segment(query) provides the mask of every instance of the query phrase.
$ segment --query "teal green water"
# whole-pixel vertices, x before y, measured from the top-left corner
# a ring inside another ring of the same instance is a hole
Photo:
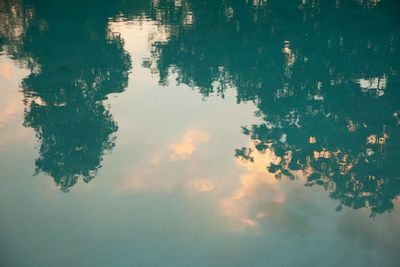
[[[400,5],[394,0],[288,0],[216,0],[90,1],[0,0],[0,266],[15,267],[111,266],[116,267],[141,266],[399,266],[400,258],[400,79]]]

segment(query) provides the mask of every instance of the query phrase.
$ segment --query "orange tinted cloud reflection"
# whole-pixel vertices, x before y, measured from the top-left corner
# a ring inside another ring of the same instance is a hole
[[[274,155],[272,151],[268,150],[264,154],[256,151],[251,155],[255,158],[253,162],[247,161],[237,160],[236,163],[245,168],[245,172],[240,177],[240,183],[237,189],[227,198],[222,201],[222,209],[224,214],[232,219],[233,226],[238,229],[245,227],[250,228],[258,228],[260,220],[267,217],[270,213],[267,209],[255,207],[261,202],[264,203],[272,203],[275,205],[283,204],[287,198],[279,182],[275,177],[274,174],[268,173],[267,166],[274,162],[275,163],[279,161],[280,159]]]
[[[10,80],[11,76],[11,68],[10,63],[2,63],[0,66],[0,74],[1,78],[2,78],[6,80]]]
[[[210,139],[209,133],[194,129],[189,129],[184,132],[177,142],[165,146],[161,149],[151,154],[148,161],[134,169],[124,182],[124,188],[139,192],[172,192],[177,188],[183,189],[192,201],[206,201],[212,213],[216,216],[221,216],[225,230],[242,231],[248,229],[260,231],[260,221],[271,219],[271,214],[282,212],[288,197],[288,193],[285,189],[285,182],[277,180],[274,174],[268,172],[267,167],[272,163],[277,164],[281,159],[268,149],[264,154],[256,151],[251,155],[255,158],[253,162],[235,159],[232,173],[234,177],[201,177],[201,170],[207,167],[192,157],[195,152]]]
[[[171,144],[168,147],[169,152],[171,153],[169,159],[172,161],[181,160],[186,159],[194,153],[197,149],[200,144],[205,143],[209,140],[209,134],[201,131],[191,129],[186,131],[177,143]]]
[[[123,180],[123,188],[138,191],[162,191],[167,192],[181,186],[196,192],[210,192],[216,187],[216,183],[211,179],[198,177],[199,171],[199,167],[197,161],[191,159],[191,157],[198,149],[201,145],[207,143],[209,139],[209,133],[201,130],[193,129],[187,129],[181,136],[177,142],[167,145],[161,149],[150,154],[149,160],[144,162],[133,170],[128,171],[131,173]]]

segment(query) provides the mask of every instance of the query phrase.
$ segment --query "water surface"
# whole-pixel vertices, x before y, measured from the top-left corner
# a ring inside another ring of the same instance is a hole
[[[390,0],[294,1],[185,0],[131,1],[90,1],[0,0],[0,254],[1,266],[313,266],[397,266],[399,261],[400,216],[398,212],[400,188],[400,28],[399,3]]]

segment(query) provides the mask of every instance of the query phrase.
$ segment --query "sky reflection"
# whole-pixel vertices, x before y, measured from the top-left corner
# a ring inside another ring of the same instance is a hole
[[[78,9],[62,2],[45,5],[42,1],[0,1],[0,83],[3,95],[0,100],[0,252],[0,265],[15,266],[272,266],[395,266],[399,260],[399,189],[399,155],[400,107],[398,103],[399,35],[398,19],[393,14],[394,1],[287,1],[170,1],[100,2],[96,5],[84,0]]]

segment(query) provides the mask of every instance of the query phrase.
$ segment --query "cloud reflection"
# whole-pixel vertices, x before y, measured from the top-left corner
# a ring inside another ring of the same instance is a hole
[[[169,159],[172,161],[187,159],[189,157],[196,151],[199,145],[208,141],[209,139],[209,134],[205,132],[200,131],[191,129],[186,131],[177,143],[175,143],[168,145],[168,150],[170,153]]]
[[[270,164],[279,160],[272,151],[269,150],[264,153],[254,153],[252,161],[246,161],[238,159],[235,162],[245,170],[239,177],[240,181],[239,185],[229,197],[221,201],[222,205],[222,210],[224,214],[240,225],[253,228],[259,225],[258,221],[270,215],[270,210],[260,207],[254,211],[255,206],[257,206],[260,201],[264,203],[269,203],[269,205],[282,205],[287,199],[286,193],[282,188],[282,186],[273,174],[266,173],[266,164]]]
[[[210,134],[203,130],[192,128],[188,128],[182,133],[177,142],[165,145],[159,150],[148,153],[148,161],[145,161],[130,170],[123,180],[122,184],[123,190],[143,191],[160,192],[158,191],[169,192],[177,188],[181,187],[198,192],[211,192],[216,186],[215,182],[208,178],[199,177],[197,172],[198,164],[191,158],[201,145],[205,145],[210,140]]]
[[[6,79],[4,80],[9,80],[11,77],[11,68],[10,63],[0,63],[0,74],[1,78]]]

